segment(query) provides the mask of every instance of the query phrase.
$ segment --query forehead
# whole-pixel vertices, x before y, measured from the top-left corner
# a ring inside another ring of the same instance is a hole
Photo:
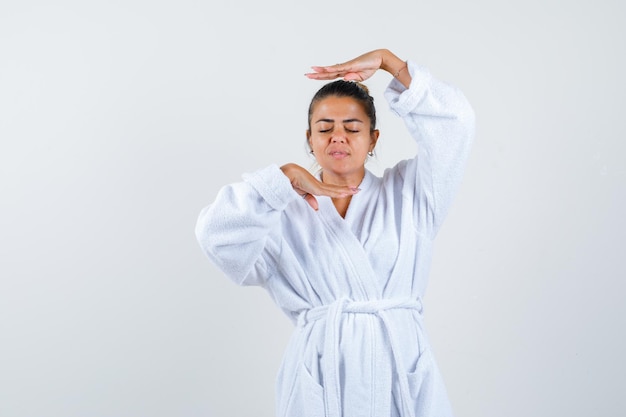
[[[364,121],[369,121],[362,104],[353,98],[347,97],[329,96],[315,103],[312,113],[312,123],[321,118],[340,120],[351,118],[356,118]]]

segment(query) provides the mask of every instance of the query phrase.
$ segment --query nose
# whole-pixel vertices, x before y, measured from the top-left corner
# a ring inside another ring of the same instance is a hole
[[[331,138],[332,143],[345,143],[345,135],[339,132],[336,133],[335,132]]]

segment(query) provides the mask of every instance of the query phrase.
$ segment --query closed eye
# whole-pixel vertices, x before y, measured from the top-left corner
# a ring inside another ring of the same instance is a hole
[[[351,133],[358,133],[361,131],[359,130],[345,128],[345,131]],[[328,129],[321,129],[317,131],[320,133],[327,133],[332,131],[332,129],[330,128]]]

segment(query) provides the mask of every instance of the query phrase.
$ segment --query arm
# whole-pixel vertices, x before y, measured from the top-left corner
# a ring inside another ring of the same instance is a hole
[[[241,285],[263,285],[266,279],[272,274],[279,257],[281,240],[281,215],[289,203],[304,196],[308,204],[317,210],[317,201],[313,195],[323,195],[339,197],[355,194],[359,189],[325,184],[319,181],[303,168],[295,164],[287,164],[279,168],[275,164],[251,174],[244,175],[244,181],[223,187],[219,192],[214,202],[202,210],[197,221],[195,231],[197,239],[204,252],[229,278]]]
[[[219,192],[214,202],[202,210],[198,218],[195,230],[197,239],[204,253],[231,279],[240,285],[262,285],[271,274],[280,248],[280,216],[288,203],[298,198],[287,178],[275,164],[254,173],[244,175],[244,181],[223,187]]]
[[[475,123],[475,115],[466,98],[460,90],[432,77],[426,69],[409,61],[407,69],[411,77],[410,86],[393,79],[384,93],[393,112],[402,117],[410,133],[418,145],[418,152],[415,158],[404,162],[399,173],[404,179],[403,197],[413,196],[414,223],[419,231],[434,237],[441,226],[462,178],[464,169],[474,135]]]

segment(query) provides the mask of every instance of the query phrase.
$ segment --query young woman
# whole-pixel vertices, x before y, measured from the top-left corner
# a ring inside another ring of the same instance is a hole
[[[308,144],[321,169],[316,176],[296,164],[272,165],[245,176],[242,182],[223,187],[214,202],[201,211],[196,228],[197,239],[207,256],[237,284],[263,286],[296,326],[277,379],[277,415],[282,417],[337,416],[452,416],[451,407],[424,330],[421,300],[426,288],[434,238],[446,214],[461,177],[474,132],[474,113],[461,91],[433,78],[425,68],[402,60],[387,49],[370,51],[342,64],[314,68],[308,77],[315,80],[340,79],[325,85],[315,94],[309,109]],[[364,168],[379,138],[373,101],[362,82],[379,70],[387,71],[393,78],[384,94],[393,112],[402,118],[418,146],[418,154],[387,169],[381,179]]]

